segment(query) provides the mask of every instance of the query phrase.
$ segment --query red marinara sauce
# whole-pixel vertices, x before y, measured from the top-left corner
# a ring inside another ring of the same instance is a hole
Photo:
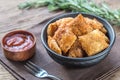
[[[18,34],[14,34],[10,36],[7,36],[4,41],[4,47],[9,50],[12,51],[17,52],[26,50],[32,47],[34,43],[34,40],[32,36],[28,34],[22,33],[16,33]]]

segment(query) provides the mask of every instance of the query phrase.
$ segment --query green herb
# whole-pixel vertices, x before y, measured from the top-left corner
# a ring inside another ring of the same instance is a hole
[[[68,11],[79,12],[83,12],[93,14],[100,16],[104,18],[114,25],[120,26],[120,10],[111,10],[105,2],[98,5],[99,4],[94,3],[94,1],[88,0],[33,0],[29,1],[22,3],[18,5],[19,9],[23,9],[36,8],[44,6],[47,6],[50,11],[58,10],[59,9]]]

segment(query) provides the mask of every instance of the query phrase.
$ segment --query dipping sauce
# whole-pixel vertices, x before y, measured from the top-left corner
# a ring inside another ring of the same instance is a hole
[[[27,31],[23,30],[15,30],[17,31],[12,31],[6,34],[2,39],[1,44],[3,51],[4,54],[6,58],[7,58],[14,61],[24,61],[29,59],[35,54],[36,48],[36,37],[34,36],[35,35]]]
[[[16,33],[18,34],[14,34],[6,37],[4,41],[4,47],[9,50],[12,51],[17,52],[26,50],[32,47],[34,43],[34,40],[32,36],[28,34],[22,33]]]

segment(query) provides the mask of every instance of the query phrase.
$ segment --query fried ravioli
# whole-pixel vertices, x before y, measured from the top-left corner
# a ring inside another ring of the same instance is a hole
[[[77,38],[71,30],[72,29],[65,27],[67,28],[59,28],[55,33],[54,37],[53,37],[57,42],[63,52],[64,56],[71,47]]]
[[[107,30],[102,26],[104,25],[97,20],[95,19],[91,19],[86,17],[85,18],[86,23],[88,23],[95,31],[95,29],[99,29],[101,31],[106,34],[107,32]]]
[[[79,36],[79,40],[82,46],[83,50],[85,50],[85,52],[89,55],[87,56],[91,56],[94,55],[103,50],[107,48],[109,45],[107,40],[109,40],[105,35],[105,34],[97,29],[98,30],[95,30],[85,35],[81,36]]]
[[[62,52],[54,38],[53,38],[50,36],[48,36],[48,46],[54,51],[59,54],[62,54]]]
[[[90,25],[86,23],[84,17],[80,14],[76,17],[74,18],[76,19],[74,19],[69,23],[66,25],[71,28],[74,34],[78,36],[91,32],[93,29],[91,26],[88,26]]]
[[[64,26],[75,18],[69,17],[66,18],[63,18],[56,21],[57,26],[61,27],[62,26],[66,27]]]
[[[74,18],[70,17],[67,17],[57,20],[54,22],[48,25],[47,33],[48,37],[48,42],[47,40],[48,45],[52,50],[61,55],[75,58],[79,57],[78,58],[87,56],[91,56],[96,54],[107,48],[109,46],[109,42],[110,42],[107,36],[106,37],[107,30],[105,29],[103,24],[96,19],[92,19],[87,17],[85,17],[80,14]]]
[[[81,46],[82,45],[80,45],[78,40],[75,41],[75,42],[71,47],[68,53],[68,56],[71,57],[77,58],[78,57],[83,57],[85,53],[84,52]]]
[[[57,21],[50,24],[49,25],[47,29],[47,34],[52,37],[57,29],[60,27],[66,27],[64,26],[75,18],[69,17],[65,18],[64,18],[57,20]]]
[[[58,29],[58,27],[56,23],[56,22],[49,24],[48,28],[47,29],[47,35],[52,37],[57,29]]]

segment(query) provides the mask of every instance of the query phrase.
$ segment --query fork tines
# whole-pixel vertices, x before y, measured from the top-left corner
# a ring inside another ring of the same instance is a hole
[[[39,67],[30,61],[29,61],[25,64],[27,65],[24,65],[27,70],[28,68],[28,72],[29,70],[32,74],[36,75],[35,74],[40,70]]]

